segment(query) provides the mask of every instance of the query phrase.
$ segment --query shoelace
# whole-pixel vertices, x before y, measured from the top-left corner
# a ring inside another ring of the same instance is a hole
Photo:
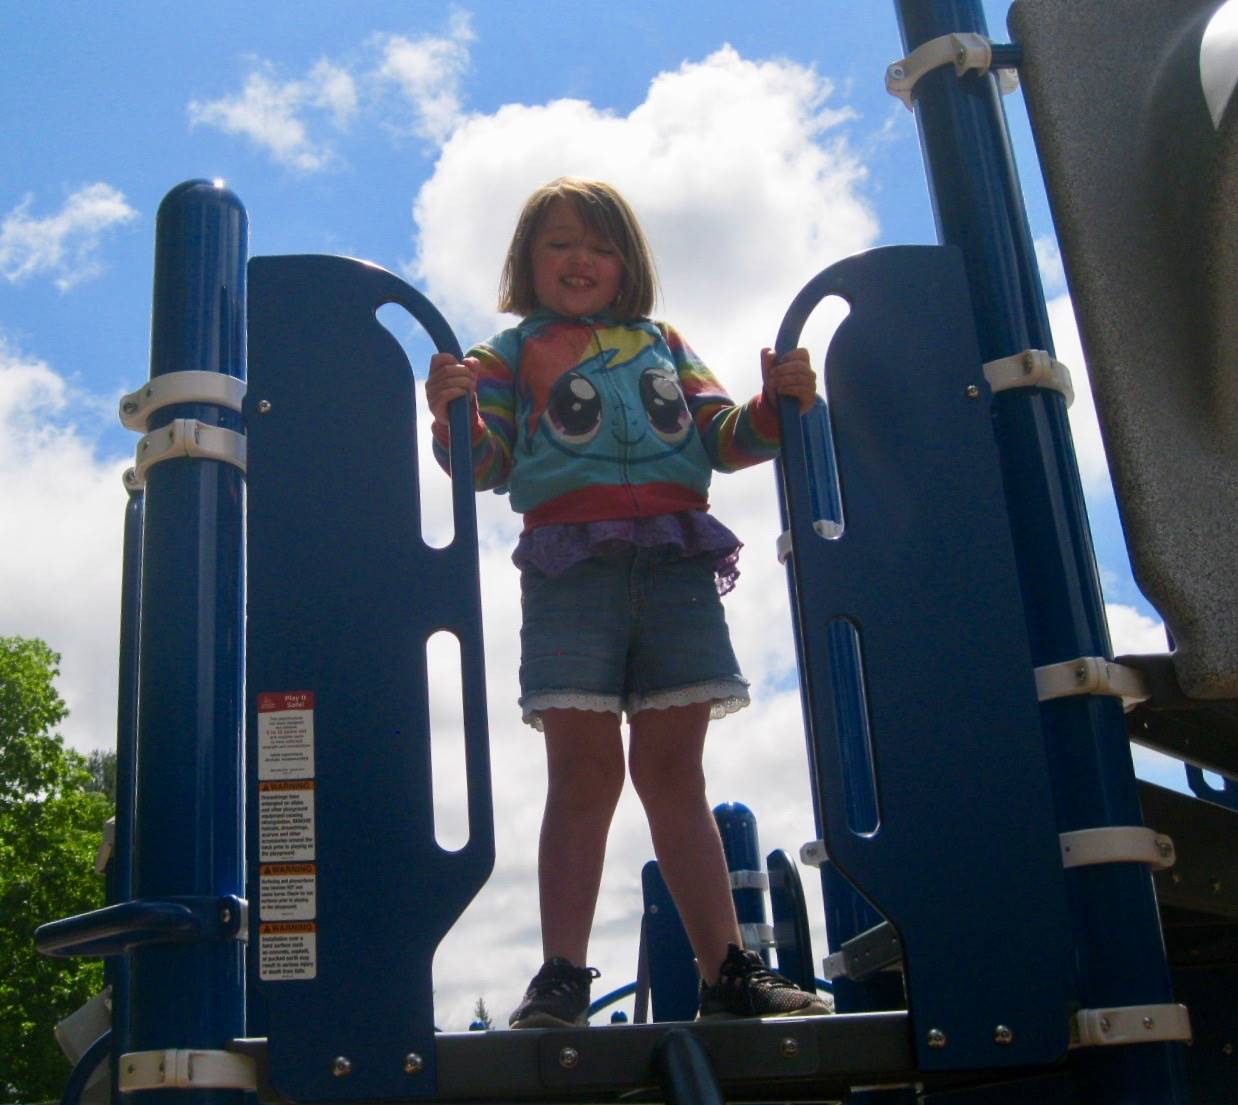
[[[578,987],[587,984],[585,979],[568,975],[561,967],[553,975],[543,978],[541,974],[533,980],[530,989],[536,996],[565,996]],[[578,969],[587,973],[588,983],[600,976],[600,971],[595,968],[589,967]]]

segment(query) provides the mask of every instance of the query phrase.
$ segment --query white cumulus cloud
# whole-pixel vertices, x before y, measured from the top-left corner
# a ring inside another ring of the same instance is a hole
[[[61,729],[67,740],[80,749],[111,747],[115,731],[121,537],[126,496],[120,480],[128,458],[100,456],[88,430],[66,419],[70,406],[82,407],[70,384],[45,363],[18,350],[0,334],[0,511],[6,537],[0,544],[0,630],[2,634],[42,638],[63,657],[58,688],[72,711]]]
[[[28,196],[4,217],[0,225],[0,271],[10,283],[20,283],[34,276],[49,275],[61,291],[67,291],[75,285],[100,273],[103,267],[98,255],[104,236],[112,229],[136,219],[138,213],[128,204],[123,193],[102,181],[83,186],[68,196],[58,212],[40,217],[31,214],[33,197]]]
[[[311,172],[327,168],[336,156],[330,144],[312,136],[306,116],[324,112],[337,127],[345,127],[357,109],[357,95],[355,83],[350,72],[321,59],[303,79],[282,81],[275,78],[269,65],[263,64],[248,75],[239,94],[208,101],[191,100],[188,109],[191,125],[209,125],[226,133],[245,137],[279,163],[301,171]]]
[[[474,38],[469,14],[459,9],[452,11],[449,30],[445,36],[427,35],[413,39],[399,35],[384,36],[379,41],[383,56],[375,74],[382,80],[393,83],[404,97],[412,113],[410,128],[413,132],[436,143],[444,141],[465,117],[461,86],[470,64],[469,44]]]

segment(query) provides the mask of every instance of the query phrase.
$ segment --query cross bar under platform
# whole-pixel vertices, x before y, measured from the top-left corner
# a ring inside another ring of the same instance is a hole
[[[704,1046],[726,1101],[826,1101],[843,1099],[853,1087],[890,1087],[921,1083],[925,1077],[916,1071],[906,1011],[685,1024],[677,1022],[562,1029],[449,1033],[435,1036],[438,1089],[431,1098],[417,1092],[418,1100],[461,1102],[596,1102],[665,1100],[657,1066],[658,1053],[669,1033],[688,1031]],[[257,1059],[260,1103],[273,1105],[287,1101],[266,1077],[266,1039],[235,1040],[232,1047]],[[967,1081],[966,1074],[933,1074],[933,1083]],[[338,1100],[351,1100],[342,1077]],[[408,1075],[412,1098],[416,1073]],[[392,1056],[393,1063],[403,1063],[405,1056]]]

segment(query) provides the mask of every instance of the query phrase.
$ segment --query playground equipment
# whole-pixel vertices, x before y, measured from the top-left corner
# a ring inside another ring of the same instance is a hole
[[[44,952],[113,956],[114,1028],[87,1056],[112,1055],[117,1091],[181,1105],[183,1094],[225,1105],[256,1089],[262,1101],[605,1101],[633,1094],[676,1102],[742,1099],[1166,1105],[1231,1101],[1235,1077],[1236,812],[1222,804],[1135,785],[1128,739],[1170,748],[1199,768],[1235,775],[1233,524],[1232,480],[1191,511],[1190,555],[1168,526],[1165,500],[1147,501],[1150,457],[1127,458],[1117,487],[1134,559],[1164,583],[1167,619],[1183,651],[1119,663],[1112,656],[1065,412],[1069,384],[1055,360],[992,67],[1019,66],[1027,82],[1057,206],[1084,210],[1063,242],[1079,299],[1115,294],[1081,258],[1096,180],[1056,179],[1075,156],[1053,91],[1077,75],[1040,80],[1074,32],[1059,0],[1021,0],[1012,22],[1026,46],[991,47],[975,0],[898,0],[907,57],[890,68],[890,85],[917,110],[942,246],[880,249],[827,268],[792,303],[777,340],[786,349],[822,297],[839,294],[851,305],[825,359],[826,408],[803,420],[786,405],[779,473],[818,839],[800,854],[822,868],[837,1016],[751,1023],[652,1023],[558,1031],[436,1034],[429,971],[434,948],[489,872],[493,852],[471,488],[457,482],[453,544],[428,550],[419,539],[411,375],[396,342],[373,318],[386,302],[406,306],[440,349],[460,350],[437,310],[391,274],[337,257],[256,258],[245,271],[245,212],[232,194],[201,181],[175,188],[160,210],[151,383],[126,401],[142,429],[128,528],[119,774],[137,785],[119,798],[114,905],[39,930]],[[1157,346],[1158,383],[1110,344],[1104,305],[1080,305],[1096,378],[1127,370],[1133,383],[1097,389],[1111,444],[1132,408],[1149,420],[1172,412],[1183,454],[1233,462],[1196,424],[1223,425],[1232,374],[1232,253],[1224,253],[1203,319],[1219,335],[1208,387],[1198,389],[1181,350]],[[1151,75],[1168,75],[1224,197],[1234,180],[1233,102],[1210,132],[1195,125],[1207,103],[1180,59],[1197,55],[1213,1],[1129,4],[1106,26]],[[434,842],[423,642],[441,628],[457,634],[465,661],[469,844],[452,854]],[[455,472],[467,472],[463,407],[452,411]],[[1177,487],[1194,477],[1163,444],[1155,460]],[[1094,21],[1112,0],[1075,0],[1068,11]],[[1218,204],[1221,251],[1233,237],[1232,205]],[[1125,717],[1121,697],[1147,696]],[[249,778],[239,780],[243,732]]]

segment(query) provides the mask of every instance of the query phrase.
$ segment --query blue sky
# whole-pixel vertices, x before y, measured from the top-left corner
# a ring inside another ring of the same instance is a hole
[[[520,202],[535,185],[565,172],[609,177],[630,197],[648,229],[664,283],[664,310],[740,398],[756,390],[756,349],[771,341],[783,308],[809,276],[842,256],[873,245],[935,241],[913,117],[883,89],[884,68],[901,54],[893,3],[790,0],[773,3],[413,2],[169,5],[142,1],[118,5],[61,2],[0,8],[0,104],[0,510],[0,632],[42,636],[64,655],[61,687],[73,711],[64,735],[84,750],[112,743],[123,468],[136,442],[115,418],[116,399],[146,379],[155,210],[166,191],[189,177],[223,178],[249,208],[252,253],[325,252],[365,257],[399,273],[435,298],[466,345],[503,324],[492,308],[499,261]],[[477,912],[445,946],[438,986],[445,1025],[462,1027],[474,996],[485,992],[496,1012],[509,1008],[536,963],[532,863],[542,771],[537,738],[519,725],[514,700],[515,576],[506,560],[517,526],[503,502],[480,499],[490,697],[497,775],[520,783],[497,798],[504,850]],[[770,555],[777,528],[770,471],[717,480],[714,507],[747,541],[742,582],[727,606],[757,696],[752,710],[717,726],[709,767],[714,800],[744,800],[761,816],[765,845],[795,848],[814,834],[806,792],[789,802],[750,770],[755,733],[769,772],[802,772],[802,734],[781,571]],[[1034,237],[1040,246],[1056,342],[1081,394],[1072,415],[1117,651],[1158,651],[1159,620],[1131,582],[1086,389],[1086,377],[1019,94],[1006,99]],[[650,847],[631,799],[621,808],[594,946],[608,985],[628,981],[635,965],[636,871]],[[399,320],[391,321],[421,375],[424,348]],[[1004,3],[985,4],[991,36],[1005,42]],[[815,364],[822,364],[831,315],[811,331]],[[453,780],[445,778],[442,821],[452,827]],[[447,489],[434,478],[422,493],[441,507]],[[518,918],[501,932],[481,915]],[[435,719],[450,730],[452,705],[445,701]]]

